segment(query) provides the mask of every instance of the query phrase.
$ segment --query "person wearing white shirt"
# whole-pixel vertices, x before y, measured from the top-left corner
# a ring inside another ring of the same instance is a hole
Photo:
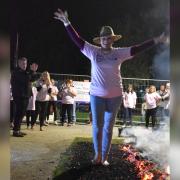
[[[128,47],[113,47],[114,42],[119,40],[122,36],[122,35],[114,33],[112,27],[106,25],[102,27],[99,33],[98,37],[93,38],[93,41],[96,45],[90,43],[85,40],[76,32],[68,18],[68,15],[66,11],[64,12],[59,8],[54,14],[54,18],[62,22],[64,25],[70,37],[84,55],[90,60],[91,64],[91,74],[90,97],[92,116],[93,142],[95,155],[92,161],[93,164],[101,164],[105,166],[109,165],[108,159],[109,151],[110,151],[114,124],[116,115],[122,100],[122,96],[123,88],[120,68],[123,62],[127,60],[132,58],[139,53],[157,44],[165,42],[167,38],[166,38],[164,34],[160,36],[144,42],[140,44]]]
[[[38,84],[37,91],[38,89],[37,99],[38,105],[38,109],[40,125],[40,131],[43,131],[43,128],[42,128],[45,124],[44,122],[46,118],[47,110],[48,103],[50,99],[51,87],[52,87],[50,79],[50,74],[46,71],[45,70],[42,74],[41,79]],[[37,118],[37,115],[36,116]]]
[[[71,80],[67,79],[69,80],[66,80],[66,86],[65,86],[60,94],[60,95],[62,99],[62,104],[61,119],[61,125],[64,126],[64,122],[66,114],[67,111],[68,119],[68,125],[69,127],[72,122],[72,114],[73,110],[74,98],[77,94],[77,93],[74,87],[71,86]]]
[[[133,86],[129,86],[127,91],[125,93],[124,91],[123,98],[124,111],[124,115],[123,122],[124,120],[124,125],[126,125],[126,121],[129,121],[129,124],[132,125],[132,114],[133,108],[134,110],[136,106],[136,102],[137,96],[135,92],[132,87]]]
[[[159,101],[161,98],[161,97],[156,91],[156,87],[153,85],[152,84],[149,88],[149,91],[150,92],[146,93],[144,98],[146,102],[147,108],[145,118],[146,124],[146,128],[150,127],[149,126],[149,120],[151,116],[152,119],[152,128],[154,128],[156,124],[156,117],[157,105]]]
[[[51,87],[50,99],[48,104],[47,113],[47,121],[49,120],[49,116],[51,113],[51,108],[52,108],[54,115],[54,124],[57,125],[58,125],[57,122],[57,96],[59,91],[57,87],[56,85],[55,87],[55,80],[53,79],[51,79],[52,86]]]
[[[37,88],[32,85],[32,93],[30,98],[29,99],[28,107],[27,108],[26,115],[27,129],[29,129],[30,119],[31,117],[31,129],[34,129],[34,125],[36,120],[35,111],[36,109],[35,104],[37,93],[38,93]]]

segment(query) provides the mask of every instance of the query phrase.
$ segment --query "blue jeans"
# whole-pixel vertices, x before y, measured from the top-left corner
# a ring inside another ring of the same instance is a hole
[[[124,114],[123,118],[123,122],[126,126],[127,121],[129,121],[129,122],[132,126],[132,108],[124,108]]]
[[[121,96],[112,98],[103,98],[91,95],[90,98],[91,104],[92,120],[93,136],[93,140],[94,148],[96,156],[98,155],[102,156],[102,160],[106,160],[110,150],[112,137],[113,127],[118,110],[122,100],[122,98]]]

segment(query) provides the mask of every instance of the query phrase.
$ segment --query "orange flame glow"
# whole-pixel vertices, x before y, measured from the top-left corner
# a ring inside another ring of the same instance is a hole
[[[133,146],[128,145],[124,145],[121,149],[127,156],[125,158],[126,160],[135,165],[135,168],[138,172],[138,177],[142,180],[151,180],[156,176],[157,176],[159,180],[166,180],[169,175],[166,170],[166,172],[162,172],[162,171],[157,169],[157,164],[156,164],[152,162],[147,160],[143,160],[140,156],[139,152],[132,147]],[[167,170],[169,167],[168,165],[168,167]],[[153,173],[152,171],[153,169]]]

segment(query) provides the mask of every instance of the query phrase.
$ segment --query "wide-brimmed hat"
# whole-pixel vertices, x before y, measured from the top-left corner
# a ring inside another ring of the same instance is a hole
[[[99,37],[97,37],[93,38],[93,42],[97,44],[100,44],[100,38],[101,37],[108,36],[112,36],[114,41],[120,40],[119,39],[123,36],[121,35],[115,35],[113,30],[112,27],[108,26],[104,26],[101,28],[100,35],[100,37]]]

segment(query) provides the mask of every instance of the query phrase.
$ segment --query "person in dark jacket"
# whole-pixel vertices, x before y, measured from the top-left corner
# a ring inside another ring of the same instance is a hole
[[[30,82],[36,80],[37,78],[37,76],[35,72],[37,71],[38,65],[34,63],[30,65],[30,71],[27,71],[27,58],[23,57],[19,59],[18,60],[18,67],[12,72],[11,79],[12,90],[12,94],[16,108],[14,120],[13,136],[18,137],[22,137],[27,134],[20,131],[21,123],[24,116],[25,115],[29,99],[29,96],[30,98],[32,92],[31,89],[32,89],[31,84]]]

